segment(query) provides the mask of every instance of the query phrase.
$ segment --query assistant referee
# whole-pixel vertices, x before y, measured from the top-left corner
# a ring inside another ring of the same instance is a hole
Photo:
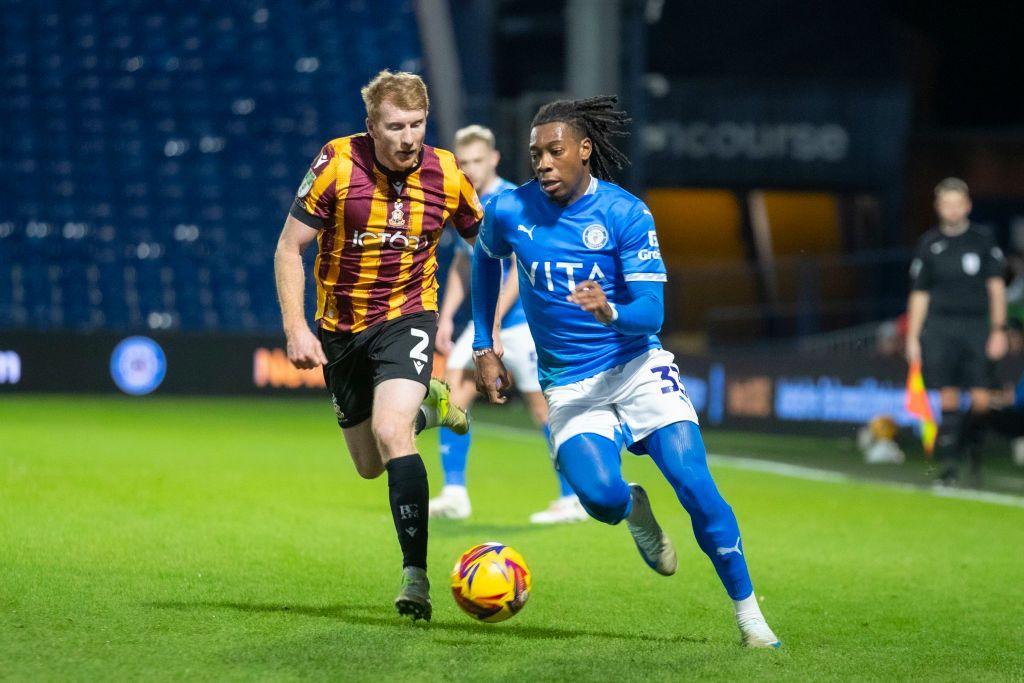
[[[940,390],[942,412],[935,453],[941,468],[937,484],[956,485],[961,456],[975,445],[976,427],[990,407],[990,391],[994,381],[994,364],[1007,353],[1005,284],[1002,278],[1005,259],[991,232],[968,219],[972,207],[967,183],[957,178],[947,178],[937,185],[934,192],[939,225],[921,238],[911,265],[912,291],[909,298],[906,353],[909,363],[921,362],[926,387]],[[961,393],[970,390],[970,411],[961,412]],[[977,458],[971,457],[975,477],[980,474]]]

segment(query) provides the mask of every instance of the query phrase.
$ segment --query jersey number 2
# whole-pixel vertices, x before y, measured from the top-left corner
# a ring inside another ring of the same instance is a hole
[[[423,368],[429,359],[423,352],[429,344],[429,336],[425,331],[415,328],[410,328],[410,334],[420,340],[410,351],[409,356],[413,361],[413,364],[417,371],[417,375],[421,373]]]

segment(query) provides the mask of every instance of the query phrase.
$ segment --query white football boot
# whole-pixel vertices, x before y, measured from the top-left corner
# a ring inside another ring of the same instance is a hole
[[[429,501],[429,517],[439,519],[467,519],[471,514],[471,506],[466,487],[454,485],[445,485],[439,495]]]
[[[777,649],[781,647],[781,643],[767,623],[761,611],[756,595],[753,593],[745,599],[734,602],[735,615],[740,632],[742,645],[749,648],[773,648]]]
[[[632,509],[626,520],[628,528],[644,561],[659,574],[666,576],[674,574],[677,568],[677,556],[672,542],[663,531],[654,516],[645,490],[639,484],[631,483]]]
[[[552,524],[573,523],[587,520],[589,516],[574,493],[554,500],[545,510],[530,515],[530,522],[536,524]]]
[[[760,616],[742,620],[738,619],[737,623],[741,633],[742,645],[749,648],[781,648],[781,643],[767,623],[763,616]]]

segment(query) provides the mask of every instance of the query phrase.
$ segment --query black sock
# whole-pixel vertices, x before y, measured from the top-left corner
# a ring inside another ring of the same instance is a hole
[[[426,470],[419,453],[390,459],[386,466],[388,477],[389,495],[391,508],[398,538],[403,554],[403,567],[413,566],[425,569],[427,556],[428,518],[428,503],[429,493]]]
[[[966,453],[969,460],[971,473],[976,477],[980,475],[982,464],[982,452],[989,421],[989,411],[977,412],[972,410],[965,416],[962,431],[962,439],[963,449]]]
[[[418,412],[414,421],[414,434],[419,435],[426,427],[426,422],[427,420],[426,415],[422,408]]]
[[[979,412],[971,411],[963,418],[962,433],[962,440],[965,445],[970,446],[980,446],[984,444],[986,433],[989,427],[990,419],[990,411]]]
[[[939,426],[935,447],[935,455],[941,470],[940,477],[945,478],[956,478],[963,436],[963,415],[958,411],[947,411],[943,410],[941,416],[941,422]]]

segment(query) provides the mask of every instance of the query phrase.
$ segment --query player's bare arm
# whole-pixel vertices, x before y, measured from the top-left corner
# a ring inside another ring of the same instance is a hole
[[[301,254],[316,239],[317,231],[305,225],[292,216],[287,217],[278,242],[274,259],[276,284],[284,329],[287,340],[287,355],[293,365],[300,369],[311,369],[327,363],[327,359],[320,342],[310,330],[306,321],[304,309],[304,271]]]
[[[927,291],[916,290],[911,292],[908,302],[908,329],[906,343],[906,357],[909,363],[917,363],[921,361],[921,347],[920,336],[929,306],[930,296]]]
[[[989,300],[990,333],[986,346],[986,353],[989,359],[996,361],[1001,360],[1006,354],[1008,350],[1008,338],[1006,332],[1006,316],[1007,312],[1005,284],[1001,277],[993,277],[986,280],[986,284]]]

